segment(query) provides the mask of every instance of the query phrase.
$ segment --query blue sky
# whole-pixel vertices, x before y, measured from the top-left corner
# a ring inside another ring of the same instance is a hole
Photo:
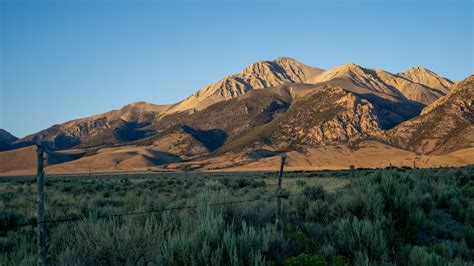
[[[327,69],[348,62],[371,68],[380,68],[392,72],[404,71],[414,66],[423,66],[451,79],[460,80],[473,73],[473,1],[228,1],[69,1],[15,1],[1,0],[1,54],[0,127],[22,137],[58,123],[115,109],[134,101],[145,101],[158,104],[174,103],[188,96],[197,90],[226,76],[237,72],[255,61],[272,59],[283,56],[292,57],[306,64]]]

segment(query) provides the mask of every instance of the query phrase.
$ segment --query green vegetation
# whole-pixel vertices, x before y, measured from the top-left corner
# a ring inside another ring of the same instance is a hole
[[[279,232],[275,228],[276,192],[276,175],[272,173],[167,173],[125,174],[69,177],[65,176],[46,176],[46,203],[47,219],[82,218],[78,221],[47,224],[50,244],[49,253],[54,264],[67,265],[124,265],[372,265],[472,265],[474,261],[474,208],[473,201],[474,167],[454,169],[421,169],[357,170],[355,177],[351,179],[348,171],[331,171],[286,173],[283,185],[288,196],[283,199],[283,229]],[[0,178],[0,265],[28,265],[36,263],[35,231],[32,226],[12,227],[20,223],[34,222],[36,193],[34,178],[28,177]],[[120,213],[143,212],[181,206],[198,206],[194,208],[106,218],[100,216]],[[233,204],[213,205],[215,203],[248,200]]]

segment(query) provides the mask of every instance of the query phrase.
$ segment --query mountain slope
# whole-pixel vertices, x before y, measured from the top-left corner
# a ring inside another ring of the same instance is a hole
[[[272,61],[261,61],[250,65],[238,74],[232,75],[225,78],[200,90],[186,99],[171,107],[166,113],[181,112],[187,110],[201,110],[215,103],[231,99],[245,94],[249,91],[257,89],[261,89],[275,86],[286,83],[305,83],[324,71],[321,69],[307,66],[293,59],[287,57],[283,57]]]
[[[351,63],[349,64],[341,65],[323,73],[311,81],[314,83],[320,82],[324,82],[336,79],[345,79],[349,81],[358,89],[353,92],[362,93],[374,93],[378,96],[393,100],[403,100],[404,96],[395,88],[387,85],[379,78],[376,72],[370,69],[363,68],[357,65]]]
[[[428,87],[433,89],[438,90],[446,95],[450,90],[450,89],[454,84],[454,82],[448,79],[441,77],[435,73],[427,69],[418,66],[411,69],[405,72],[400,73],[396,74],[414,82]]]
[[[188,153],[190,137],[196,141],[200,142],[207,150],[198,149],[200,155],[217,150],[218,152],[231,151],[232,147],[241,148],[259,141],[272,141],[277,145],[281,142],[288,142],[288,136],[297,134],[289,131],[299,127],[305,127],[302,134],[315,135],[311,137],[297,136],[302,139],[300,144],[317,146],[351,141],[363,137],[375,135],[381,130],[389,128],[418,114],[422,108],[409,102],[395,102],[369,94],[357,94],[341,88],[329,81],[315,84],[285,84],[263,90],[253,90],[240,97],[217,103],[194,113],[178,113],[164,117],[158,124],[159,133],[148,138],[134,142],[134,144],[145,145],[153,144],[163,146],[165,142],[169,142],[170,134],[184,142],[173,142],[188,156],[197,155],[198,153]],[[331,121],[325,121],[326,116],[331,114]],[[172,152],[169,146],[167,152]],[[173,152],[178,151],[174,147]]]
[[[316,91],[324,90],[328,97],[320,97],[321,102],[327,100],[336,106],[340,105],[331,97],[331,93],[341,93],[341,89],[346,93],[350,93],[351,101],[359,103],[345,103],[352,107],[334,111],[346,112],[355,122],[344,121],[344,125],[339,128],[337,133],[324,132],[328,127],[321,129],[320,139],[311,145],[324,145],[338,142],[351,141],[356,137],[352,135],[356,130],[361,138],[371,136],[381,130],[387,130],[419,114],[424,106],[442,96],[443,92],[421,83],[442,84],[447,91],[448,81],[427,70],[419,71],[407,71],[404,76],[379,70],[373,70],[350,64],[337,67],[327,71],[307,66],[291,58],[284,57],[271,61],[262,61],[251,65],[238,74],[230,76],[197,92],[183,101],[173,105],[155,105],[141,102],[128,105],[121,109],[86,118],[74,120],[54,126],[14,142],[16,148],[40,141],[55,150],[73,148],[102,147],[122,145],[157,145],[164,148],[166,152],[189,156],[210,153],[242,134],[271,123],[280,115],[297,108],[291,107],[296,99],[301,99]],[[362,128],[358,116],[360,101],[365,101],[377,120],[376,131]],[[293,118],[310,121],[321,112],[313,108],[322,104],[313,100],[307,107],[309,111],[301,111],[302,118]],[[339,112],[337,118],[348,119]],[[416,78],[417,73],[425,77]],[[314,123],[313,127],[322,126]]]
[[[0,141],[5,143],[10,144],[18,139],[18,138],[14,136],[10,133],[7,131],[3,129],[0,129]]]
[[[229,136],[237,135],[244,131],[272,121],[277,114],[285,112],[295,98],[310,92],[314,89],[312,85],[298,84],[285,84],[266,90],[257,90],[251,91],[245,95],[232,99],[214,104],[202,110],[191,113],[177,113],[166,116],[156,124],[156,128],[157,134],[144,139],[133,142],[133,144],[142,145],[157,145],[166,149],[166,151],[188,156],[207,153],[215,150],[221,146]],[[194,145],[197,149],[190,149]]]
[[[18,139],[18,138],[14,136],[10,133],[7,131],[3,129],[0,129],[0,151],[11,149],[10,148],[11,143],[12,143]]]
[[[12,171],[17,170],[26,170],[32,172],[36,171],[37,161],[37,155],[36,146],[30,146],[12,150],[4,151],[0,153],[0,173]],[[45,165],[48,166],[57,164],[61,164],[67,162],[76,160],[82,157],[85,153],[79,150],[75,150],[73,151],[61,152],[53,154],[46,153],[45,158]]]
[[[377,69],[375,70],[378,75],[387,85],[392,86],[398,89],[407,99],[427,105],[435,101],[439,98],[445,95],[448,92],[438,90],[437,88],[429,87],[430,79],[426,79],[427,83],[418,83],[398,74],[393,74],[386,72],[382,70]],[[445,90],[449,91],[450,87]]]
[[[231,137],[219,151],[224,152],[239,150],[260,143],[271,145],[276,148],[291,149],[303,146],[318,146],[344,143],[377,134],[381,131],[381,118],[370,101],[356,94],[337,87],[324,86],[303,97],[293,101],[288,111],[282,113],[269,122]]]
[[[378,69],[373,70],[361,67],[351,63],[339,66],[325,72],[310,81],[314,83],[342,79],[349,81],[352,86],[342,88],[363,94],[368,93],[375,94],[380,97],[392,100],[410,100],[425,105],[431,103],[440,97],[444,96],[449,90],[453,83],[448,80],[443,78],[428,70],[418,71],[411,70],[407,72],[399,74],[394,74]],[[422,75],[419,79],[416,75]],[[438,89],[441,85],[442,83],[442,89]]]
[[[474,138],[472,132],[474,132],[474,107],[473,103],[474,95],[474,75],[458,83],[454,87],[445,97],[441,98],[424,109],[420,115],[399,125],[386,133],[384,137],[387,142],[394,144],[400,147],[422,153],[445,153],[474,146]]]
[[[158,118],[160,114],[166,110],[169,106],[165,105],[155,105],[142,102],[130,104],[120,109],[89,117],[70,121],[63,124],[56,125],[32,135],[30,135],[13,143],[18,146],[24,146],[39,141],[53,149],[65,149],[75,147],[90,147],[107,145],[111,145],[126,141],[130,141],[142,138],[151,133],[145,128]]]

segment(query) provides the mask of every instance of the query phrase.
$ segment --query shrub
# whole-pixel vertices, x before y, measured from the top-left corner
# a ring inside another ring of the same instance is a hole
[[[310,202],[308,207],[306,210],[306,216],[308,220],[315,222],[324,224],[328,224],[330,220],[330,212],[329,203],[326,202],[321,200],[317,200],[313,202]]]
[[[339,250],[341,254],[346,255],[354,259],[360,256],[360,253],[364,254],[371,262],[380,262],[387,258],[387,244],[385,235],[380,221],[360,220],[356,217],[351,218],[353,219],[341,219],[335,223],[334,236],[337,250]]]
[[[444,264],[441,257],[435,253],[429,252],[423,248],[415,246],[416,247],[413,247],[409,254],[408,261],[409,266],[410,265],[429,266],[445,265]]]
[[[467,225],[474,226],[474,208],[473,206],[469,206],[466,212],[465,222]]]
[[[349,266],[350,264],[350,260],[347,258],[343,256],[335,256],[332,261],[332,265],[337,266]]]
[[[449,186],[445,186],[440,189],[440,190],[437,195],[437,207],[443,209],[449,209],[451,199],[458,198],[459,196],[459,191],[458,191],[454,188]]]
[[[437,254],[436,252],[430,251],[423,247],[416,246],[406,248],[410,250],[408,254],[407,261],[404,263],[409,265],[432,266],[445,266],[443,265],[463,266],[472,265],[472,262],[468,262],[464,261],[458,257],[452,259],[444,258]]]
[[[288,173],[288,178],[296,178],[296,185],[306,194],[282,199],[283,209],[282,218],[285,224],[283,233],[275,230],[275,191],[264,186],[263,177],[274,177],[274,173],[264,174],[208,174],[188,173],[186,179],[179,175],[155,174],[161,176],[146,181],[144,173],[135,179],[114,175],[93,179],[51,177],[53,185],[47,189],[46,208],[49,219],[76,217],[85,219],[76,223],[61,223],[48,225],[52,263],[62,265],[104,264],[139,265],[282,265],[287,262],[304,264],[307,260],[314,264],[321,262],[332,265],[348,265],[349,261],[356,265],[471,265],[474,257],[474,212],[469,196],[474,167],[456,171],[449,169],[405,171],[360,170],[348,189],[325,193],[320,186],[311,186],[302,183],[309,173]],[[0,226],[25,222],[35,214],[35,189],[28,179],[21,178],[10,181],[0,181],[0,209]],[[36,254],[34,226],[0,232],[0,265],[29,265],[35,263]],[[136,212],[188,205],[201,206],[196,208],[104,219],[93,218],[103,214]],[[319,177],[336,177],[347,178],[348,171],[320,171],[309,174]],[[208,207],[208,203],[247,200],[257,198],[263,200]],[[63,189],[73,193],[61,193]]]
[[[431,252],[433,252],[440,256],[444,256],[447,251],[446,252],[446,247],[444,245],[440,244],[436,244],[431,246],[427,249]]]
[[[9,210],[7,211],[0,211],[0,227],[2,228],[6,228],[11,227],[18,224],[23,223],[27,220],[24,214]]]
[[[307,185],[303,187],[302,192],[307,198],[311,200],[324,199],[325,194],[323,186],[319,185],[317,185],[309,186],[311,185]]]
[[[430,194],[426,193],[427,194],[424,194],[420,201],[420,206],[426,214],[429,214],[432,210],[434,207],[434,202]]]
[[[1,192],[0,195],[0,200],[4,202],[4,203],[8,203],[15,197],[15,193],[11,191],[4,191],[6,192]]]
[[[265,181],[261,180],[255,180],[251,183],[251,187],[254,188],[265,187],[266,185]]]
[[[15,244],[13,240],[13,239],[8,238],[4,237],[0,237],[0,252],[4,253],[11,252],[13,251]]]
[[[284,265],[287,266],[323,266],[328,265],[328,264],[324,257],[320,256],[311,256],[303,253],[299,255],[294,257],[290,257],[286,259],[285,258]]]
[[[306,181],[305,181],[302,179],[298,179],[297,178],[296,183],[299,187],[304,187],[306,185]]]
[[[320,252],[324,257],[329,258],[334,257],[336,253],[336,251],[334,247],[331,243],[327,243],[330,241],[328,241],[324,243],[320,250]]]
[[[466,226],[463,233],[463,237],[466,242],[467,245],[469,249],[474,249],[474,228],[471,226]]]
[[[462,189],[462,193],[467,197],[472,198],[474,198],[474,181],[469,181],[469,183],[465,185]]]

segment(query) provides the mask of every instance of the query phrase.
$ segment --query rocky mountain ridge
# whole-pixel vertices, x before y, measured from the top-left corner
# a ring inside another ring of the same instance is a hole
[[[286,83],[305,83],[324,71],[319,68],[315,68],[307,66],[293,59],[287,57],[283,57],[272,61],[260,61],[248,66],[238,74],[231,75],[198,91],[186,99],[173,106],[166,112],[167,114],[189,110],[201,110],[215,103],[231,99],[245,94],[251,90],[267,88],[272,87]]]
[[[401,137],[402,127],[410,127],[410,121],[415,120],[424,107],[423,114],[437,105],[445,105],[442,99],[452,98],[450,89],[454,83],[424,68],[416,67],[405,72],[395,74],[379,69],[367,69],[351,63],[325,71],[321,69],[307,66],[293,59],[285,57],[270,61],[261,61],[250,65],[237,74],[229,76],[198,91],[186,99],[174,105],[157,105],[141,102],[128,105],[120,109],[86,118],[73,120],[47,129],[14,142],[18,147],[28,145],[38,141],[54,149],[116,147],[133,145],[153,147],[167,153],[187,158],[240,151],[260,145],[268,145],[276,149],[300,149],[330,145],[348,144],[365,139],[377,138],[386,143],[418,152],[432,152],[434,149],[422,149]]]

